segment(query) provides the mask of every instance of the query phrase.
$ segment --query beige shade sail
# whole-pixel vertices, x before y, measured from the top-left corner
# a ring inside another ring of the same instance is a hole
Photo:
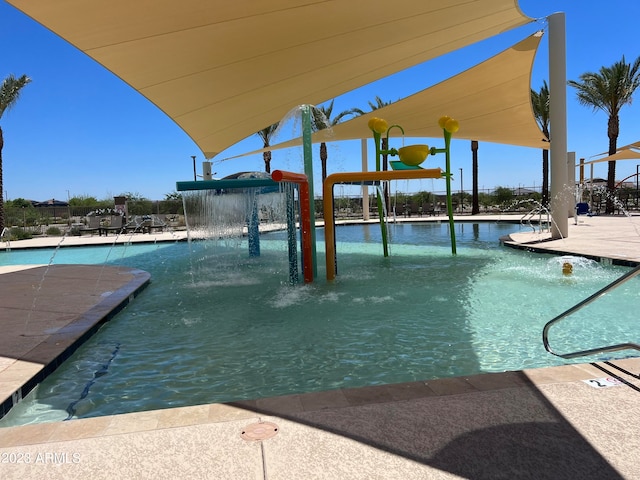
[[[403,128],[406,137],[439,137],[442,144],[443,133],[437,122],[444,114],[460,121],[460,130],[454,134],[454,138],[548,149],[549,145],[534,117],[531,102],[531,71],[535,55],[542,33],[537,33],[476,66],[438,84],[399,101],[334,126],[331,130],[325,130],[313,133],[313,142],[339,141],[371,137],[372,133],[367,124],[372,117],[384,118],[390,125],[397,124]],[[293,140],[251,152],[246,155],[298,145],[302,139]],[[400,136],[401,130],[394,128],[389,132],[390,136]]]
[[[640,149],[640,141],[638,141],[624,146],[619,148],[618,150],[634,148],[635,149]]]
[[[380,0],[155,0],[148,2],[128,0],[6,0],[93,58],[145,96],[182,127],[208,158],[279,120],[296,105],[321,103],[376,80],[531,21],[519,8],[516,0],[438,0],[396,0],[392,3]]]
[[[596,163],[613,161],[624,160],[629,160],[640,159],[640,151],[633,150],[631,147],[639,143],[639,142],[634,143],[627,146],[619,148],[615,154],[610,155],[597,159],[592,160],[581,164],[577,164],[577,166],[582,165],[588,165]]]

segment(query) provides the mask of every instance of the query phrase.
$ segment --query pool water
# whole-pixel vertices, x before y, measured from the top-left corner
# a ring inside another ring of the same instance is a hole
[[[563,258],[514,250],[500,246],[498,239],[523,227],[505,223],[456,224],[458,255],[452,256],[447,224],[391,224],[391,257],[383,258],[378,225],[339,226],[336,231],[338,278],[330,284],[324,280],[322,230],[318,231],[318,279],[314,284],[290,286],[282,231],[261,236],[261,257],[249,259],[244,241],[203,242],[58,249],[52,263],[104,263],[136,267],[151,272],[153,283],[130,305],[102,328],[0,422],[3,426],[271,396],[547,366],[568,363],[545,352],[540,335],[546,322],[628,271],[625,267],[605,266],[575,256],[572,277],[562,275]],[[636,278],[580,311],[552,330],[550,340],[556,351],[567,352],[638,339],[634,309],[640,297]],[[1,252],[0,264],[48,263],[52,252]]]

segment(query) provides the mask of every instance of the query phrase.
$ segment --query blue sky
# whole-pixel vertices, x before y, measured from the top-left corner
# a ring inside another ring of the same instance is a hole
[[[192,155],[196,155],[198,170],[204,157],[188,136],[156,107],[101,66],[11,6],[0,0],[0,80],[10,73],[28,75],[33,81],[24,89],[17,105],[0,119],[4,134],[3,164],[5,199],[24,198],[38,200],[90,195],[102,200],[128,191],[155,200],[175,191],[175,181],[193,179]],[[525,14],[538,18],[559,11],[566,13],[567,47],[567,79],[577,79],[580,74],[613,64],[624,56],[630,62],[640,55],[635,33],[640,12],[640,2],[624,2],[616,8],[603,8],[603,2],[595,0],[521,0],[520,5]],[[334,113],[354,107],[369,111],[368,103],[378,96],[386,101],[394,101],[434,84],[482,61],[542,27],[541,23],[518,29],[346,94],[335,100]],[[539,186],[541,182],[541,155],[540,150],[481,143],[479,151],[479,187],[487,189],[497,186]],[[568,149],[576,152],[576,159],[589,157],[608,150],[607,115],[577,104],[574,89],[568,88]],[[220,177],[239,171],[264,169],[261,155],[226,161],[219,159],[262,147],[260,140],[254,135],[214,158],[213,171]],[[360,166],[360,142],[329,143],[329,172],[358,170]],[[640,106],[637,101],[621,110],[619,146],[640,140]],[[452,148],[452,169],[455,174],[462,168],[465,190],[471,187],[471,155],[468,141],[454,141]],[[532,88],[538,90],[548,75],[548,45],[545,37],[538,51],[532,77]],[[298,161],[296,151],[273,152],[272,168],[293,169]],[[617,162],[617,179],[634,174],[640,160]],[[416,184],[397,183],[397,190],[441,190],[431,180]],[[594,167],[594,176],[606,177],[606,162]]]

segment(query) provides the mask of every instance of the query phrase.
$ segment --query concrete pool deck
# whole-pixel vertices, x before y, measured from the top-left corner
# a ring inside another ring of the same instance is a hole
[[[301,479],[460,479],[632,479],[640,476],[637,454],[640,448],[640,357],[621,360],[352,389],[344,389],[223,404],[202,405],[61,422],[0,428],[0,479],[130,478]],[[0,315],[0,390],[4,399],[65,348],[61,340],[90,327],[79,319],[97,319],[119,308],[117,297],[127,301],[145,284],[143,272],[118,267],[52,266],[41,283],[43,266],[20,271],[0,266]],[[569,238],[545,242],[544,234],[524,233],[510,236],[513,247],[631,262],[640,261],[639,217],[579,217],[578,225],[570,225]],[[103,242],[105,237],[82,237],[82,244]],[[464,221],[496,220],[496,217],[464,217]],[[46,292],[52,297],[34,302],[34,294]],[[422,217],[422,221],[442,221],[445,217]],[[43,335],[42,342],[31,345],[35,335]],[[36,246],[48,246],[40,238]]]

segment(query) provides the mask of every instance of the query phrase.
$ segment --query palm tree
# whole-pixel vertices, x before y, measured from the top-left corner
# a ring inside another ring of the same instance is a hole
[[[609,155],[616,153],[617,147],[617,140],[619,133],[619,112],[624,105],[631,103],[633,94],[640,83],[640,56],[631,64],[627,64],[623,55],[621,61],[615,63],[610,67],[601,67],[599,72],[588,72],[580,75],[579,81],[568,80],[568,85],[576,88],[578,101],[581,105],[591,106],[594,110],[603,110],[609,115],[608,121]],[[614,205],[613,198],[615,186],[615,161],[608,161],[608,167],[607,188],[608,192],[605,212],[611,215],[614,211]]]
[[[314,131],[317,131],[333,127],[339,123],[345,116],[357,114],[360,110],[356,109],[352,109],[341,112],[332,118],[334,102],[334,100],[327,106],[323,106],[312,109],[312,127]],[[327,162],[328,156],[326,143],[322,142],[320,146],[320,156],[322,171],[322,182],[327,178]]]
[[[479,214],[479,204],[478,181],[478,141],[472,139],[471,143],[472,159],[472,215]]]
[[[376,96],[374,100],[375,100],[375,103],[370,101],[368,103],[371,110],[372,111],[379,109],[392,103],[391,101],[384,101],[378,96]]]
[[[550,125],[549,106],[549,88],[545,79],[539,93],[531,89],[531,98],[534,115],[546,139],[550,141],[550,134],[549,129]],[[549,202],[549,153],[548,149],[542,149],[542,205],[546,207]]]
[[[11,74],[9,74],[0,86],[0,120],[6,111],[10,110],[17,102],[22,88],[32,80],[24,74],[18,78]],[[0,232],[4,231],[4,201],[2,193],[4,193],[2,167],[2,151],[4,144],[2,128],[0,126]]]
[[[271,144],[271,140],[278,127],[279,123],[278,122],[257,132],[257,135],[262,139],[263,143],[263,148],[268,148]],[[271,168],[270,164],[271,160],[271,151],[266,151],[262,153],[265,166],[265,172],[271,173]]]

